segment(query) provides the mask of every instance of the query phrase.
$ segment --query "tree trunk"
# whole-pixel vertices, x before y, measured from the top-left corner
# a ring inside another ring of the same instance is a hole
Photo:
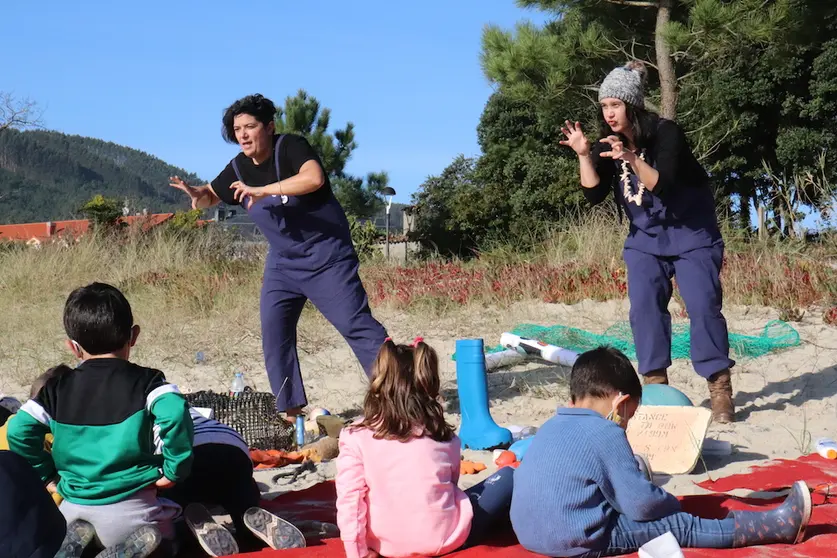
[[[657,15],[655,31],[655,40],[656,62],[659,73],[661,88],[661,115],[665,118],[674,120],[676,114],[676,105],[677,99],[675,70],[670,50],[663,37],[663,32],[670,20],[673,0],[660,0]]]

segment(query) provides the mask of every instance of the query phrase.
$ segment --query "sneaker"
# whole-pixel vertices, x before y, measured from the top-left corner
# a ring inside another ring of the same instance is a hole
[[[187,506],[184,513],[186,522],[202,548],[209,556],[216,557],[238,554],[239,548],[231,532],[214,521],[213,517],[203,505],[192,503]]]
[[[248,529],[272,549],[277,550],[296,548],[304,548],[306,544],[305,537],[299,529],[289,522],[258,507],[252,507],[246,511],[243,517],[244,522]]]
[[[88,522],[81,520],[75,520],[68,525],[65,537],[55,558],[78,558],[82,556],[84,549],[88,546],[95,536],[95,531],[93,526]]]
[[[150,525],[145,525],[133,532],[126,540],[119,544],[107,548],[98,554],[95,558],[146,558],[152,554],[160,545],[163,539],[160,531],[156,526]]]

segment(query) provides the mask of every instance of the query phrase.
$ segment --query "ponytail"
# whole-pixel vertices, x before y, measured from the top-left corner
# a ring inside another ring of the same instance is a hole
[[[435,350],[418,338],[410,345],[397,345],[389,338],[383,343],[373,366],[373,375],[370,386],[364,401],[364,418],[355,428],[368,428],[374,431],[374,437],[378,439],[392,439],[404,442],[417,437],[426,436],[441,442],[450,440],[454,434],[453,427],[446,423],[440,397],[440,385],[438,356]]]

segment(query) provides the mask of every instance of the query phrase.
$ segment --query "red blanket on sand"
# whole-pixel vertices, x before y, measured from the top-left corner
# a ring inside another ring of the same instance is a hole
[[[825,502],[825,490],[817,490],[813,496],[814,507],[812,519],[804,542],[796,546],[776,545],[727,550],[684,549],[685,558],[707,558],[719,556],[733,558],[779,558],[826,557],[837,556],[837,487],[831,486],[831,498]],[[787,488],[796,480],[805,480],[812,489],[824,483],[837,483],[837,462],[825,460],[816,455],[792,460],[778,460],[744,474],[735,475],[713,482],[705,481],[699,486],[718,492],[736,489],[747,489],[755,491],[769,491]],[[326,482],[303,491],[286,494],[270,502],[264,502],[264,506],[290,519],[313,519],[335,523],[335,491],[333,482]],[[753,510],[774,505],[782,500],[781,496],[774,500],[733,498],[722,493],[681,498],[685,511],[708,518],[724,518],[729,510]],[[511,558],[536,556],[517,545],[513,533],[506,533],[478,547],[448,555],[459,558],[480,558],[486,556],[501,556]],[[345,556],[339,539],[311,541],[309,548],[282,552],[269,550],[245,555],[257,558],[336,558]]]

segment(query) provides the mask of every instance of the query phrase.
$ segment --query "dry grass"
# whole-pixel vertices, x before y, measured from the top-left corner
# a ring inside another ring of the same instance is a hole
[[[43,369],[69,358],[63,347],[62,306],[72,288],[94,281],[105,281],[120,287],[129,298],[144,332],[135,354],[138,359],[181,369],[193,385],[201,384],[200,367],[192,367],[197,350],[213,355],[211,365],[224,377],[260,358],[261,348],[258,303],[264,253],[258,250],[238,255],[228,237],[218,231],[200,234],[176,235],[161,232],[149,235],[114,238],[90,237],[70,246],[51,245],[36,249],[8,245],[0,249],[0,320],[0,364],[4,384],[26,386]],[[428,335],[441,315],[456,321],[463,307],[504,308],[527,299],[571,303],[586,299],[606,300],[625,296],[625,273],[620,253],[625,231],[601,215],[594,215],[564,228],[534,250],[522,254],[511,245],[490,249],[473,262],[424,262],[402,267],[377,263],[364,266],[362,275],[375,310],[424,318]],[[728,232],[728,256],[724,277],[727,302],[791,308],[833,304],[837,299],[837,274],[828,262],[836,251],[831,240],[815,248],[797,243],[745,243]],[[300,329],[300,348],[304,359],[324,358],[321,348],[341,342],[318,312],[306,310]],[[522,375],[513,388],[531,394],[554,395],[555,378]],[[341,362],[322,362],[325,371],[346,366]],[[453,326],[457,330],[468,329],[467,317],[465,322]]]
[[[414,264],[408,267],[376,266],[367,268],[365,278],[372,302],[437,315],[456,310],[464,304],[479,304],[503,307],[522,300],[573,303],[588,299],[601,301],[625,297],[627,289],[626,271],[621,254],[626,231],[603,214],[594,214],[554,232],[550,239],[531,251],[519,252],[510,245],[491,249],[472,262],[444,261]],[[725,230],[724,235],[727,247],[723,275],[726,302],[780,308],[790,317],[799,316],[799,309],[834,305],[837,301],[837,238],[828,237],[817,245],[796,241],[754,241],[733,230]]]
[[[87,238],[72,246],[50,245],[37,250],[7,247],[0,255],[0,311],[5,319],[0,322],[0,332],[4,341],[0,354],[5,376],[25,385],[40,370],[67,358],[61,342],[64,338],[61,320],[64,300],[75,287],[94,281],[108,282],[122,289],[131,301],[136,321],[143,326],[142,342],[137,347],[137,356],[177,362],[193,361],[197,350],[211,349],[235,367],[242,344],[249,351],[258,347],[259,330],[258,310],[259,258],[231,259],[228,239],[218,235],[175,236],[168,234],[156,234],[145,237],[109,238]]]

